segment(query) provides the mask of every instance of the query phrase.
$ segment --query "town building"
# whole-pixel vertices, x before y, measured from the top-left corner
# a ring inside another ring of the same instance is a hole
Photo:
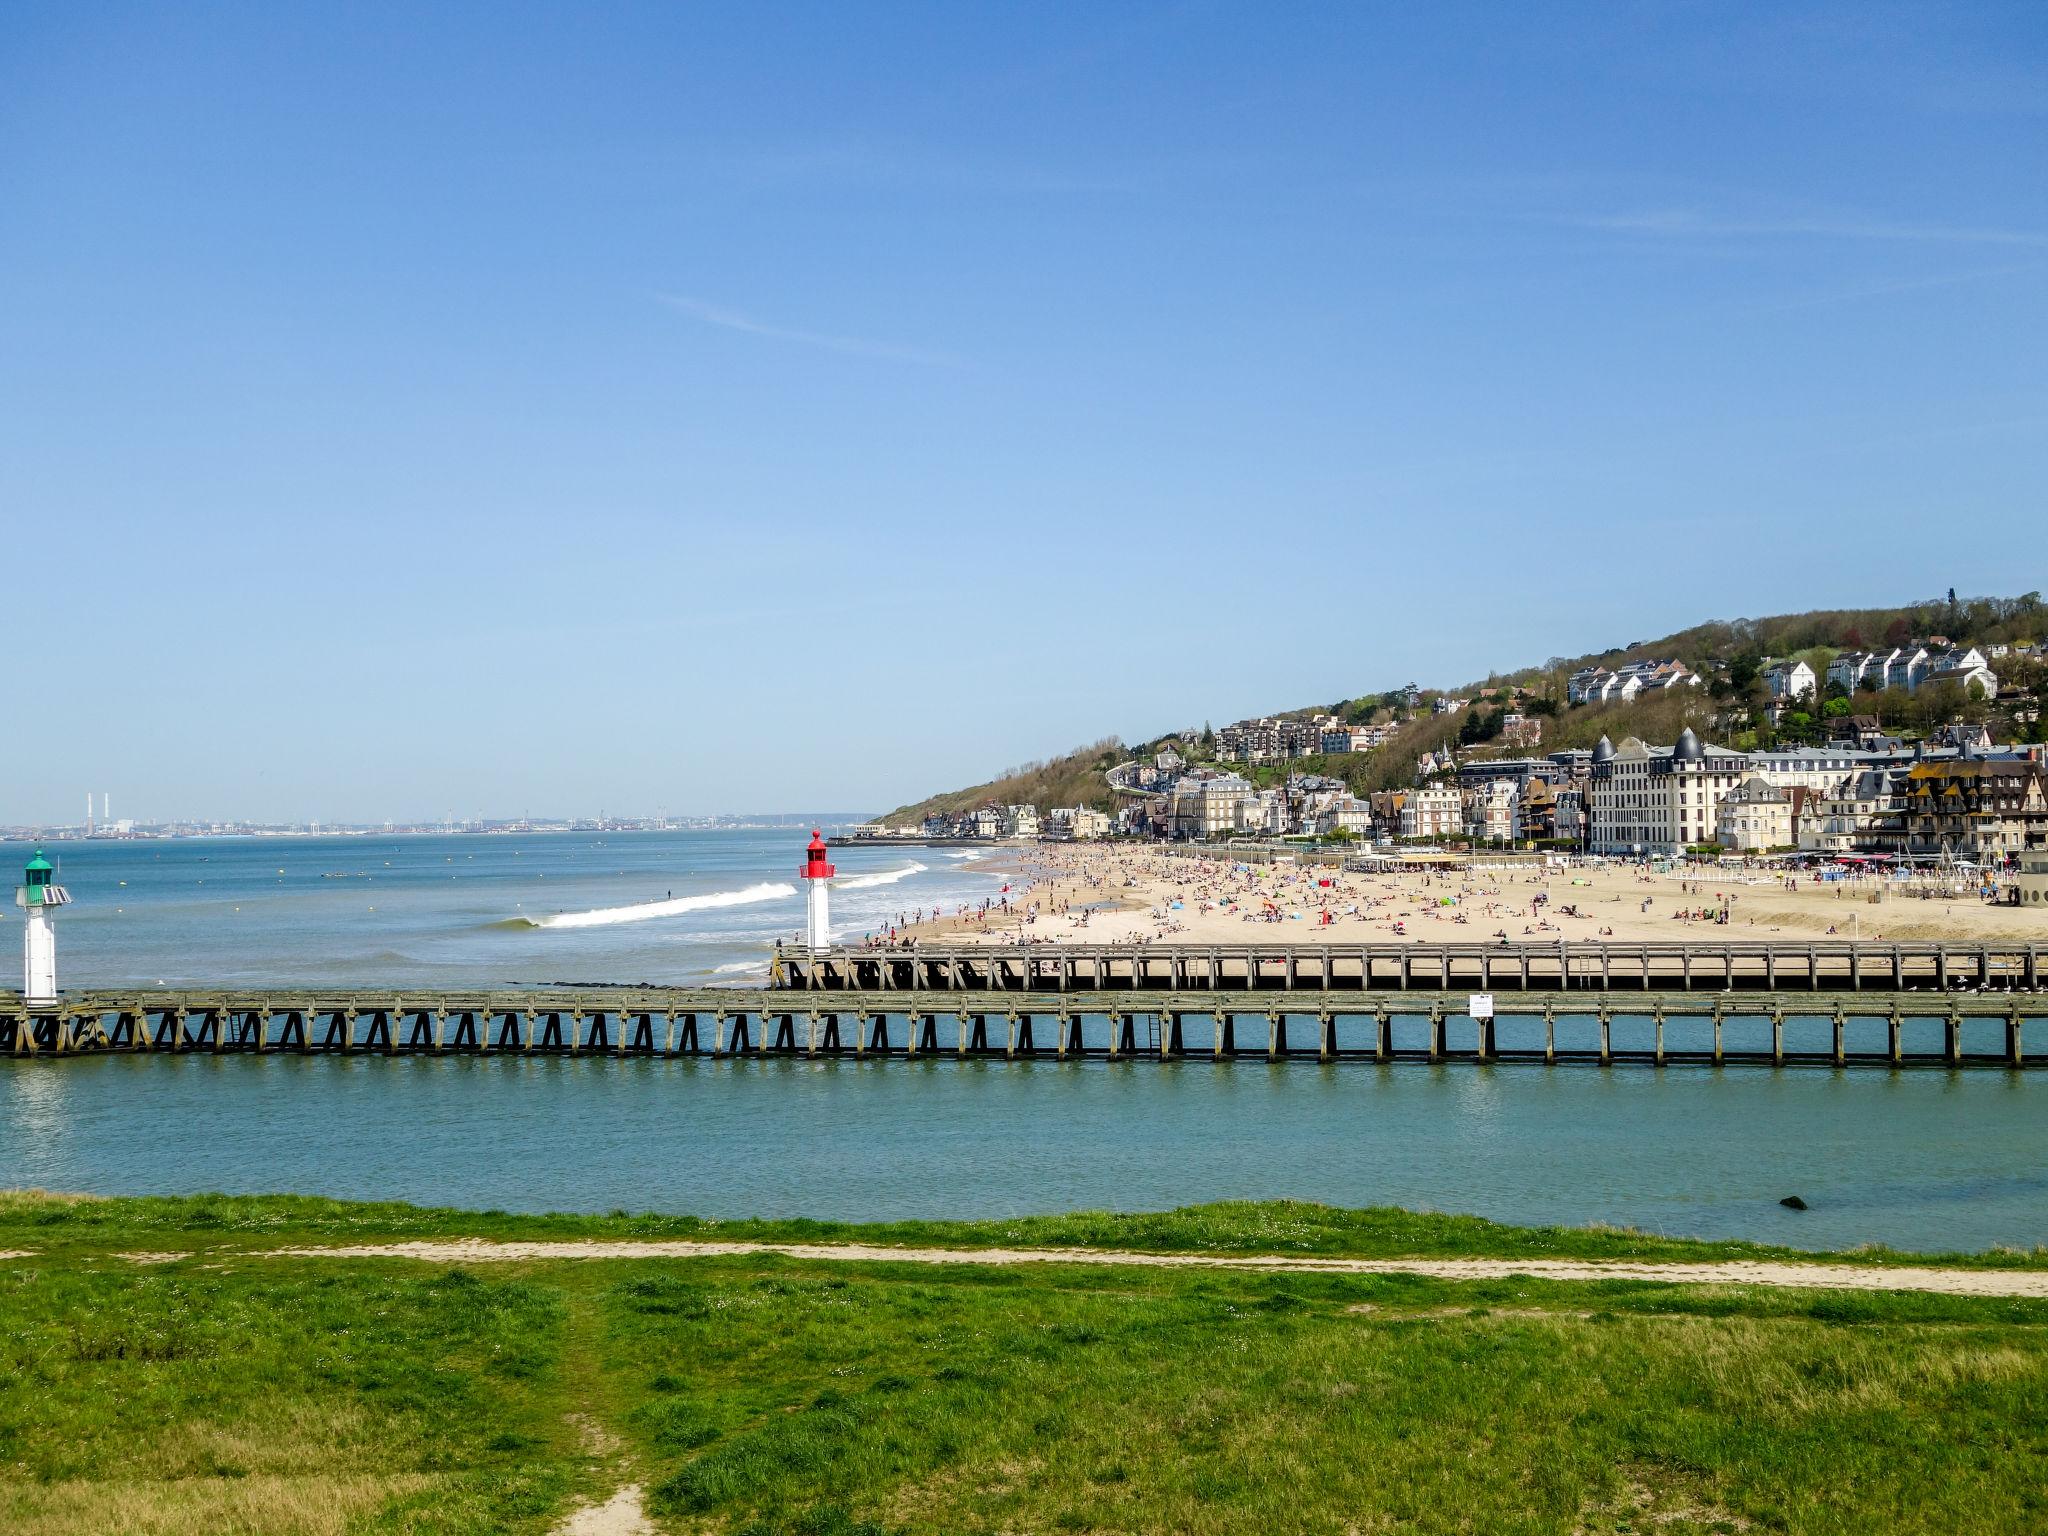
[[[1763,853],[1795,847],[1792,793],[1755,774],[1745,779],[1724,797],[1718,809],[1716,839],[1722,847],[1738,853]]]
[[[1542,777],[1532,777],[1519,783],[1517,814],[1519,824],[1517,834],[1519,840],[1547,840],[1556,836],[1556,810],[1559,791]]]
[[[1461,836],[1464,831],[1463,797],[1458,789],[1448,786],[1428,786],[1417,789],[1408,795],[1399,812],[1400,835],[1405,838],[1447,839]]]
[[[1762,675],[1772,698],[1789,701],[1810,700],[1816,696],[1818,687],[1816,675],[1809,664],[1796,658],[1768,662]]]
[[[1868,767],[1846,777],[1830,792],[1822,792],[1812,800],[1796,824],[1795,837],[1801,850],[1836,856],[1870,849],[1877,839],[1879,826],[1892,818],[1899,807],[1893,789],[1893,771],[1883,767]]]
[[[1540,745],[1543,731],[1543,721],[1538,717],[1515,713],[1505,713],[1502,718],[1499,740],[1504,746],[1528,750]]]
[[[1704,745],[1688,727],[1672,748],[1653,748],[1631,736],[1617,749],[1604,736],[1593,753],[1588,791],[1591,852],[1631,856],[1676,854],[1691,846],[1715,842],[1719,804],[1750,772],[1746,755]]]
[[[1681,685],[1700,687],[1699,675],[1677,660],[1633,662],[1615,670],[1595,665],[1576,672],[1567,680],[1567,701],[1572,704],[1629,702],[1645,691],[1658,691]]]
[[[1203,839],[1226,836],[1240,829],[1243,803],[1255,793],[1252,785],[1236,774],[1211,774],[1199,777],[1184,777],[1177,782],[1170,804],[1171,836],[1185,839]]]
[[[1371,840],[1375,829],[1373,809],[1369,802],[1347,794],[1330,797],[1318,810],[1310,830],[1323,837],[1335,832],[1346,832],[1362,840]]]
[[[1869,767],[1877,760],[1872,754],[1840,745],[1823,747],[1782,748],[1752,752],[1748,756],[1749,769],[1774,786],[1784,789],[1802,787],[1818,792],[1832,791],[1846,778]]]
[[[1919,762],[1907,771],[1901,795],[1907,853],[1919,856],[1967,858],[1979,862],[2003,862],[2048,847],[2048,777],[2038,756],[1998,757],[1959,756],[1951,759]]]
[[[1110,818],[1107,813],[1087,807],[1055,807],[1048,815],[1048,836],[1060,840],[1093,840],[1107,837],[1110,827]]]
[[[1471,794],[1466,804],[1466,834],[1475,842],[1495,842],[1511,844],[1521,837],[1519,788],[1515,779],[1497,778]]]

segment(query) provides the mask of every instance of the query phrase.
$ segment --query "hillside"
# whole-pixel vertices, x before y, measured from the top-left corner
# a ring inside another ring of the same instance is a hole
[[[1544,718],[1540,753],[1594,745],[1601,735],[1669,742],[1686,726],[1738,745],[1770,745],[1818,725],[1773,728],[1761,706],[1758,666],[1765,657],[1798,656],[1821,673],[1838,650],[1896,645],[1912,637],[1940,636],[1962,645],[2039,641],[2048,631],[2048,605],[2032,592],[2016,598],[1944,598],[1890,607],[1832,610],[1707,622],[1664,636],[1573,657],[1555,656],[1454,688],[1423,688],[1420,710],[1405,710],[1402,690],[1272,712],[1277,718],[1330,712],[1356,723],[1398,723],[1398,731],[1383,747],[1369,753],[1306,757],[1238,769],[1263,786],[1298,771],[1327,774],[1361,794],[1408,785],[1420,756],[1449,746],[1460,756],[1505,750],[1484,733],[1497,731],[1499,710],[1480,703],[1454,714],[1433,714],[1427,701],[1438,692],[1473,698],[1483,688],[1522,689],[1525,709]],[[1205,755],[1202,732],[1190,730],[1127,748],[1114,736],[1046,762],[1026,764],[983,784],[931,796],[877,818],[892,824],[914,823],[932,812],[958,812],[994,802],[1112,807],[1118,802],[1101,778],[1103,769],[1171,742],[1197,761]],[[1651,658],[1679,660],[1715,681],[1712,687],[1683,688],[1622,704],[1566,706],[1564,684],[1573,671],[1596,664],[1612,667]],[[1856,708],[1878,715],[1889,728],[1915,730],[1937,714],[1971,713],[1967,701],[1892,693],[1860,696]],[[2038,662],[2008,671],[2037,680]]]
[[[913,825],[932,813],[953,814],[974,809],[990,801],[1005,804],[1033,804],[1041,807],[1082,805],[1110,809],[1115,801],[1103,777],[1104,771],[1129,757],[1118,738],[1110,737],[1047,761],[1030,763],[1009,769],[991,781],[964,789],[934,795],[875,819],[889,825]]]

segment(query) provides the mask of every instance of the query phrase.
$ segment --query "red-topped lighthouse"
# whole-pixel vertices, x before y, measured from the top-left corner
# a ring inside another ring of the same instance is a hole
[[[807,851],[807,859],[798,872],[805,882],[807,922],[806,937],[809,947],[814,951],[826,949],[830,944],[828,898],[829,881],[836,872],[834,866],[827,862],[827,849],[820,829],[815,829]]]

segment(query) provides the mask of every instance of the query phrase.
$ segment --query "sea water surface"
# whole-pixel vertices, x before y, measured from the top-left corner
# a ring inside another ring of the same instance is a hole
[[[653,1210],[721,1216],[980,1217],[1089,1208],[1156,1209],[1214,1199],[1283,1197],[1476,1213],[1508,1222],[1618,1223],[1675,1235],[1742,1237],[1799,1245],[1967,1249],[2048,1243],[2048,1074],[1992,1070],[1646,1067],[1282,1062],[730,1061],[126,1056],[0,1064],[0,1183],[108,1193],[287,1191],[513,1210]],[[802,839],[787,832],[99,845],[66,851],[62,873],[77,903],[60,918],[60,961],[66,985],[317,982],[408,985],[733,979],[801,918],[795,894],[701,903],[618,920],[547,921],[791,883]],[[938,850],[890,849],[834,854],[843,872],[885,878],[841,892],[835,912],[852,933],[915,906],[980,900],[1002,881]]]
[[[798,875],[808,831],[777,830],[183,839],[59,844],[49,850],[75,903],[59,916],[60,979],[66,987],[144,985],[241,987],[262,984],[481,987],[567,982],[690,984],[765,979],[772,942],[795,935],[804,923]],[[835,848],[834,935],[852,940],[920,907],[952,909],[1000,894],[1005,876],[964,849]],[[25,862],[26,846],[7,843],[6,856]]]

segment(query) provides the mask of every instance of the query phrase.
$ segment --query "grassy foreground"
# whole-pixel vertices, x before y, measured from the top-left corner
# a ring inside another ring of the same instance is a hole
[[[73,1201],[0,1197],[0,1249],[35,1250],[0,1265],[0,1531],[29,1533],[549,1532],[570,1509],[638,1481],[659,1529],[773,1536],[877,1536],[884,1532],[2015,1532],[2048,1529],[2048,1303],[1932,1295],[1744,1290],[1611,1281],[1585,1284],[1109,1268],[819,1264],[764,1257],[450,1265],[264,1257],[277,1242],[455,1235],[616,1236],[653,1218],[511,1218],[279,1199]],[[1108,1241],[1127,1246],[1397,1253],[1756,1256],[1765,1250],[1291,1206],[1250,1206],[1127,1218],[900,1229],[915,1241]],[[846,1235],[720,1224],[718,1235]],[[186,1256],[146,1265],[120,1255],[144,1249]]]

